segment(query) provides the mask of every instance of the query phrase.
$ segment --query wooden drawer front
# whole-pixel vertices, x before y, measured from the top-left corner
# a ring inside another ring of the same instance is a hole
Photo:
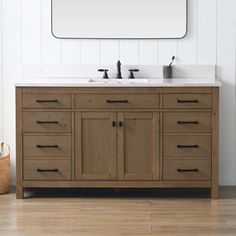
[[[71,161],[67,160],[25,160],[24,163],[24,180],[71,180]]]
[[[209,112],[180,112],[165,112],[164,115],[163,120],[164,132],[169,133],[184,133],[188,132],[199,133],[210,133],[211,131],[211,113]]]
[[[26,132],[71,132],[71,113],[69,112],[23,112],[23,131]]]
[[[79,94],[75,96],[75,107],[80,109],[81,108],[92,108],[90,109],[98,108],[102,108],[106,109],[113,108],[111,109],[122,108],[129,108],[133,109],[140,108],[147,108],[145,109],[154,108],[159,108],[159,95],[155,94]]]
[[[188,108],[193,109],[206,108],[210,108],[212,107],[211,94],[164,94],[163,97],[163,108],[170,108],[183,109]]]
[[[181,135],[165,135],[164,138],[163,144],[164,146],[164,150],[163,150],[165,158],[174,157],[180,157],[178,158],[184,157],[188,157],[186,158],[193,157],[202,157],[206,158],[206,157],[210,158],[211,156],[211,136],[200,136],[185,135],[187,136]]]
[[[72,153],[71,140],[71,136],[28,136],[28,135],[23,137],[23,149],[24,157],[28,159],[35,159],[35,158],[39,159],[43,157],[60,157],[71,158]]]
[[[72,106],[71,95],[69,94],[23,94],[23,108],[56,108],[54,109],[63,108],[71,108]]]
[[[205,180],[211,180],[211,161],[209,160],[165,160],[164,162],[163,175],[163,179],[169,181],[179,181],[183,180],[189,181],[194,180],[198,181]]]

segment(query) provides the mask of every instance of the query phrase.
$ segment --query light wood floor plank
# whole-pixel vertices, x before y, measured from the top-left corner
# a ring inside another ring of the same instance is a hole
[[[48,198],[36,197],[23,200],[16,200],[14,193],[4,195],[0,195],[0,235],[3,236],[90,236],[114,236],[127,235],[132,236],[147,235],[191,235],[203,235],[236,236],[236,190],[233,188],[224,188],[221,192],[221,198],[217,200],[212,200],[209,198],[152,198],[148,197],[136,198],[120,197],[102,198],[94,197]]]

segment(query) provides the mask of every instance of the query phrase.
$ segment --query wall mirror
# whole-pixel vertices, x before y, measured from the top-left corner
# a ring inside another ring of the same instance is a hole
[[[52,32],[55,37],[60,38],[86,38],[123,39],[146,39],[169,38],[181,38],[186,35],[187,27],[187,0],[52,0]]]

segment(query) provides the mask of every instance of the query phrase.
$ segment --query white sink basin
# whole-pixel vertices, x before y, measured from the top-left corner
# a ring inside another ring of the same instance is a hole
[[[107,84],[137,84],[148,83],[148,80],[146,79],[89,79],[88,82],[90,83]]]

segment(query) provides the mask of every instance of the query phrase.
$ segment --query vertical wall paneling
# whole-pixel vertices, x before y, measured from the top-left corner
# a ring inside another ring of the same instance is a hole
[[[60,64],[61,60],[61,44],[60,40],[55,38],[51,33],[51,1],[49,0],[41,0],[42,2],[42,51],[42,63],[45,64]],[[29,8],[28,11],[30,10]]]
[[[23,64],[41,64],[42,60],[41,55],[42,50],[41,23],[41,0],[22,0],[22,50]]]
[[[235,157],[235,132],[231,131],[235,129],[235,105],[234,100],[235,94],[235,83],[234,79],[235,61],[234,51],[235,43],[235,33],[234,24],[232,24],[235,9],[236,9],[236,0],[230,0],[224,1],[218,0],[217,13],[218,17],[217,24],[218,25],[217,30],[217,75],[222,82],[220,97],[220,172],[221,184],[235,184],[235,168],[236,164]]]
[[[100,64],[107,65],[112,64],[112,65],[116,63],[120,58],[119,57],[119,40],[100,40]]]
[[[235,89],[234,90],[235,95],[234,93],[235,102],[234,100],[235,114],[235,120],[236,118],[236,16],[234,13],[234,33],[235,37],[234,52],[234,80],[235,78],[234,83],[235,88],[234,86]],[[234,183],[236,183],[236,174],[234,177]],[[235,126],[235,136],[236,134],[236,124]],[[236,138],[235,140],[235,147],[236,145]],[[235,165],[236,167],[236,162]],[[236,4],[235,2],[234,4]],[[236,123],[236,120],[235,121]]]
[[[171,60],[172,56],[176,56],[175,64],[178,63],[178,40],[174,39],[170,39],[166,40],[159,40],[159,63],[162,64],[169,64]]]
[[[198,0],[188,0],[188,23],[187,34],[185,38],[181,39],[178,40],[178,63],[181,64],[196,64],[197,60],[197,32],[198,26],[197,28],[198,22],[198,13],[197,15],[198,9]]]
[[[98,40],[81,40],[81,64],[100,64],[100,41]]]
[[[234,59],[235,57],[234,62],[234,66],[235,64],[234,69],[234,77],[235,79],[234,81],[235,85],[234,83],[235,87],[235,102],[234,100],[235,106],[235,118],[236,116],[236,14],[234,14],[234,33],[235,37],[234,56],[235,54]],[[236,174],[234,177],[234,183],[236,183]],[[235,135],[236,133],[236,124],[235,126]],[[236,145],[236,144],[235,142],[235,147]],[[234,3],[235,4],[236,6],[236,3]],[[235,141],[236,142],[236,138]],[[236,167],[236,164],[235,165]],[[226,180],[226,177],[225,178]]]
[[[11,178],[15,180],[15,115],[15,88],[14,84],[21,79],[21,66],[22,61],[21,48],[22,44],[21,39],[21,1],[17,0],[2,0],[3,41],[3,53],[2,51],[3,59],[3,122],[3,128],[4,140],[10,144],[11,150],[11,163],[12,161],[11,169],[12,173]]]
[[[61,63],[64,64],[80,64],[81,62],[81,40],[77,39],[73,39],[69,40],[61,40]]]
[[[0,140],[4,139],[3,138],[3,54],[2,35],[3,32],[2,27],[2,0],[0,0]]]
[[[158,64],[159,60],[158,53],[158,40],[139,40],[139,64]]]
[[[123,64],[139,64],[139,41],[137,40],[120,40],[120,59]]]
[[[198,64],[215,64],[216,62],[216,43],[217,31],[216,26],[217,8],[217,4],[215,0],[198,0],[198,40]]]

